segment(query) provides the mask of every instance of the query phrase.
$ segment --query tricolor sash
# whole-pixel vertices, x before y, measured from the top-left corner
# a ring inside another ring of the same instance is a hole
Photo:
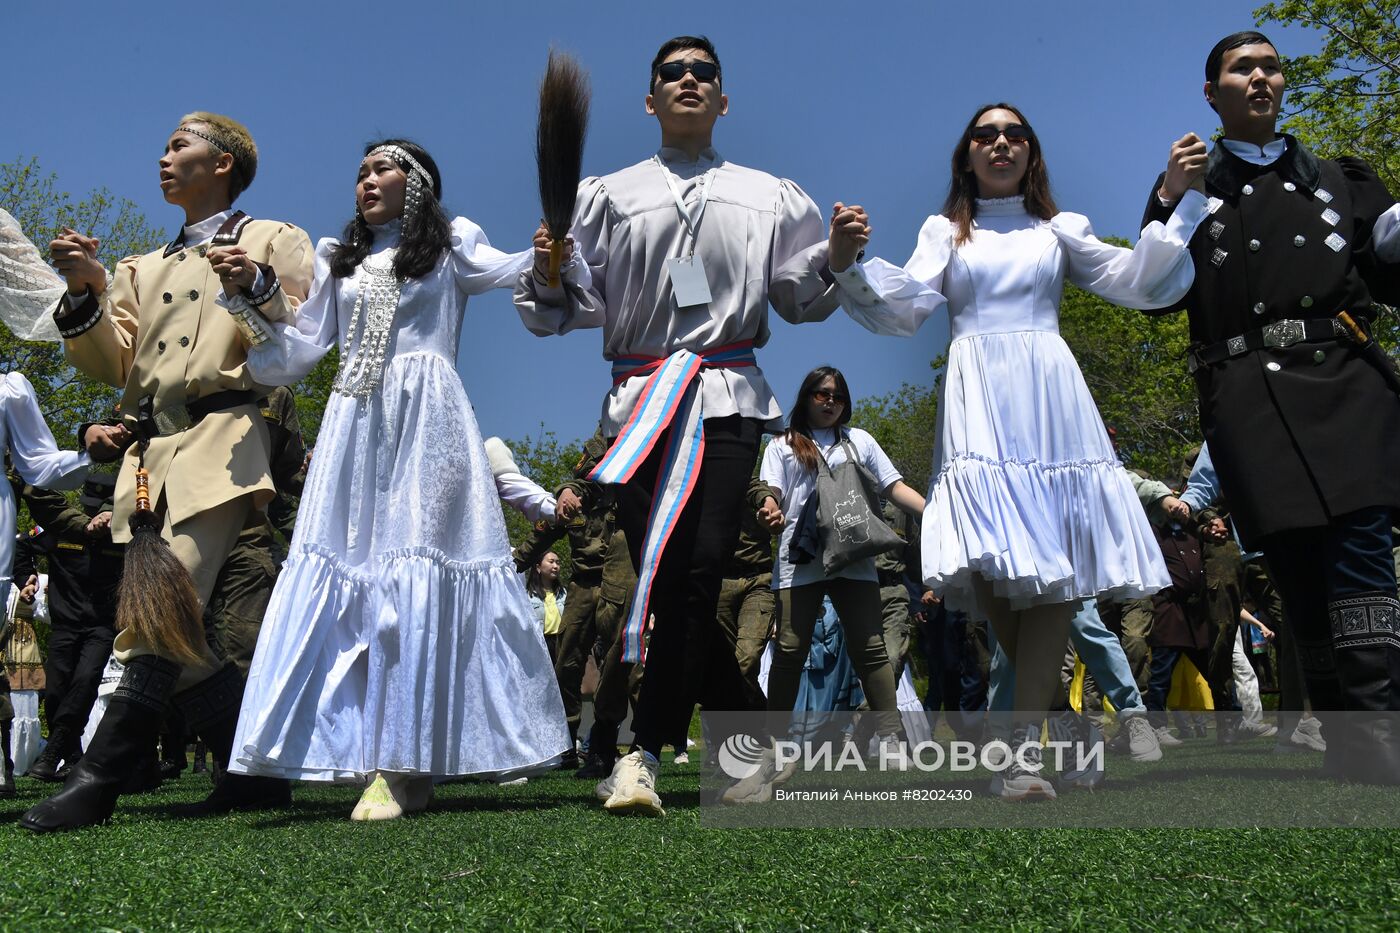
[[[704,454],[703,407],[698,378],[701,368],[737,368],[756,365],[752,341],[741,341],[700,355],[682,349],[665,358],[623,357],[613,362],[614,385],[636,375],[651,374],[627,423],[589,476],[595,482],[613,484],[627,483],[650,454],[660,436],[669,427],[671,431],[653,495],[642,552],[637,588],[623,633],[623,662],[632,663],[644,660],[646,623],[649,617],[649,599],[665,546],[696,483]]]

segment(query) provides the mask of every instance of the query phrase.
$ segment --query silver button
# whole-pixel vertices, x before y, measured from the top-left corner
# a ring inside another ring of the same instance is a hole
[[[1278,362],[1271,361],[1266,364],[1266,368],[1272,372],[1277,372],[1281,370],[1281,366]]]
[[[1254,191],[1253,185],[1246,184],[1241,189],[1243,194],[1247,196],[1252,194]]]
[[[1283,186],[1286,191],[1292,192],[1296,190],[1296,185],[1291,182],[1285,182]]]
[[[1249,249],[1252,251],[1257,251],[1261,248],[1261,244],[1259,240],[1255,239],[1251,239],[1248,244]]]
[[[1312,307],[1314,300],[1311,295],[1304,295],[1300,300],[1300,306],[1304,308],[1308,308]]]
[[[1296,235],[1293,239],[1293,244],[1297,247],[1303,247],[1306,243],[1306,238],[1302,235]]]
[[[1263,315],[1266,310],[1266,305],[1262,302],[1258,302],[1253,307],[1253,312],[1257,315]]]

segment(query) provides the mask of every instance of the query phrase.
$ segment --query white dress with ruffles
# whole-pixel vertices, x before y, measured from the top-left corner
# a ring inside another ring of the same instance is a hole
[[[320,426],[287,563],[278,578],[254,655],[233,748],[233,771],[308,780],[351,780],[376,770],[434,775],[499,774],[539,767],[558,757],[570,743],[549,655],[514,564],[487,452],[454,363],[467,296],[512,285],[531,254],[495,251],[477,225],[460,217],[452,223],[452,246],[428,275],[404,283],[390,332],[381,385],[363,399],[332,391]],[[346,354],[347,329],[365,271],[337,280],[328,271],[332,239],[317,245],[313,291],[292,326],[275,325],[276,339],[249,351],[249,367],[260,384],[291,384],[304,376],[333,344]],[[374,256],[398,244],[398,223],[375,229]]]
[[[1117,456],[1071,350],[1059,334],[1058,310],[1066,279],[1114,303],[1132,308],[1161,307],[1178,300],[1189,288],[1195,271],[1185,245],[1208,210],[1205,198],[1191,191],[1167,224],[1152,223],[1132,250],[1100,242],[1084,216],[1064,212],[1047,221],[1029,215],[1020,198],[979,200],[974,231],[968,243],[954,245],[954,224],[939,214],[926,220],[913,256],[903,269],[876,258],[837,275],[845,308],[860,324],[877,333],[909,336],[936,310],[948,308],[951,338],[938,408],[933,474],[922,529],[922,565],[924,582],[956,608],[975,610],[971,577],[981,574],[1016,609],[1105,595],[1117,599],[1147,596],[1171,583],[1146,515]]]

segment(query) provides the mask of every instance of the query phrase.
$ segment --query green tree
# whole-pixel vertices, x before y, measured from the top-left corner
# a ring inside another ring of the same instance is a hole
[[[291,388],[296,401],[298,417],[304,440],[308,448],[313,447],[320,428],[324,413],[339,364],[339,352],[337,347],[332,347],[305,378]]]
[[[1261,26],[1273,23],[1311,28],[1321,33],[1322,44],[1318,52],[1285,59],[1288,84],[1283,127],[1326,158],[1354,154],[1371,164],[1392,191],[1400,190],[1400,151],[1395,147],[1396,129],[1400,122],[1400,0],[1280,0],[1260,7],[1253,13]]]
[[[505,440],[511,450],[521,473],[533,480],[547,490],[554,492],[564,482],[573,477],[573,471],[583,452],[581,441],[561,442],[553,431],[547,431],[542,424],[536,435],[514,440]],[[531,529],[531,523],[515,509],[503,508],[510,542],[514,545],[519,543]],[[560,556],[566,576],[571,568],[569,544],[566,536],[553,547]]]
[[[1288,88],[1282,126],[1324,157],[1357,156],[1371,165],[1392,192],[1400,191],[1400,151],[1395,144],[1400,113],[1400,0],[1282,0],[1259,7],[1254,14],[1261,27],[1270,23],[1311,28],[1320,33],[1321,46],[1318,52],[1284,59]],[[1393,311],[1376,319],[1377,341],[1393,350],[1400,342],[1400,318]]]
[[[1074,286],[1067,286],[1060,310],[1060,331],[1074,354],[1105,424],[1113,429],[1119,457],[1126,464],[1169,482],[1179,479],[1185,452],[1201,441],[1196,390],[1186,368],[1186,348],[1189,343],[1186,314],[1151,317],[1136,311],[1123,309]]]
[[[58,187],[56,175],[44,172],[35,158],[0,164],[0,206],[12,214],[43,255],[47,255],[49,244],[66,225],[100,238],[99,259],[110,269],[124,256],[151,251],[164,241],[161,232],[152,227],[131,201],[115,198],[105,189],[96,190],[80,201]],[[60,445],[71,448],[78,423],[108,416],[119,396],[119,391],[84,377],[67,364],[60,344],[18,341],[6,328],[0,326],[0,372],[23,372],[34,386],[41,408]]]

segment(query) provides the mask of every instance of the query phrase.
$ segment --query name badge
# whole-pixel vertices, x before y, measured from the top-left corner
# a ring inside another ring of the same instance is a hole
[[[683,308],[709,304],[712,298],[702,260],[699,256],[666,259],[666,267],[677,306]]]

